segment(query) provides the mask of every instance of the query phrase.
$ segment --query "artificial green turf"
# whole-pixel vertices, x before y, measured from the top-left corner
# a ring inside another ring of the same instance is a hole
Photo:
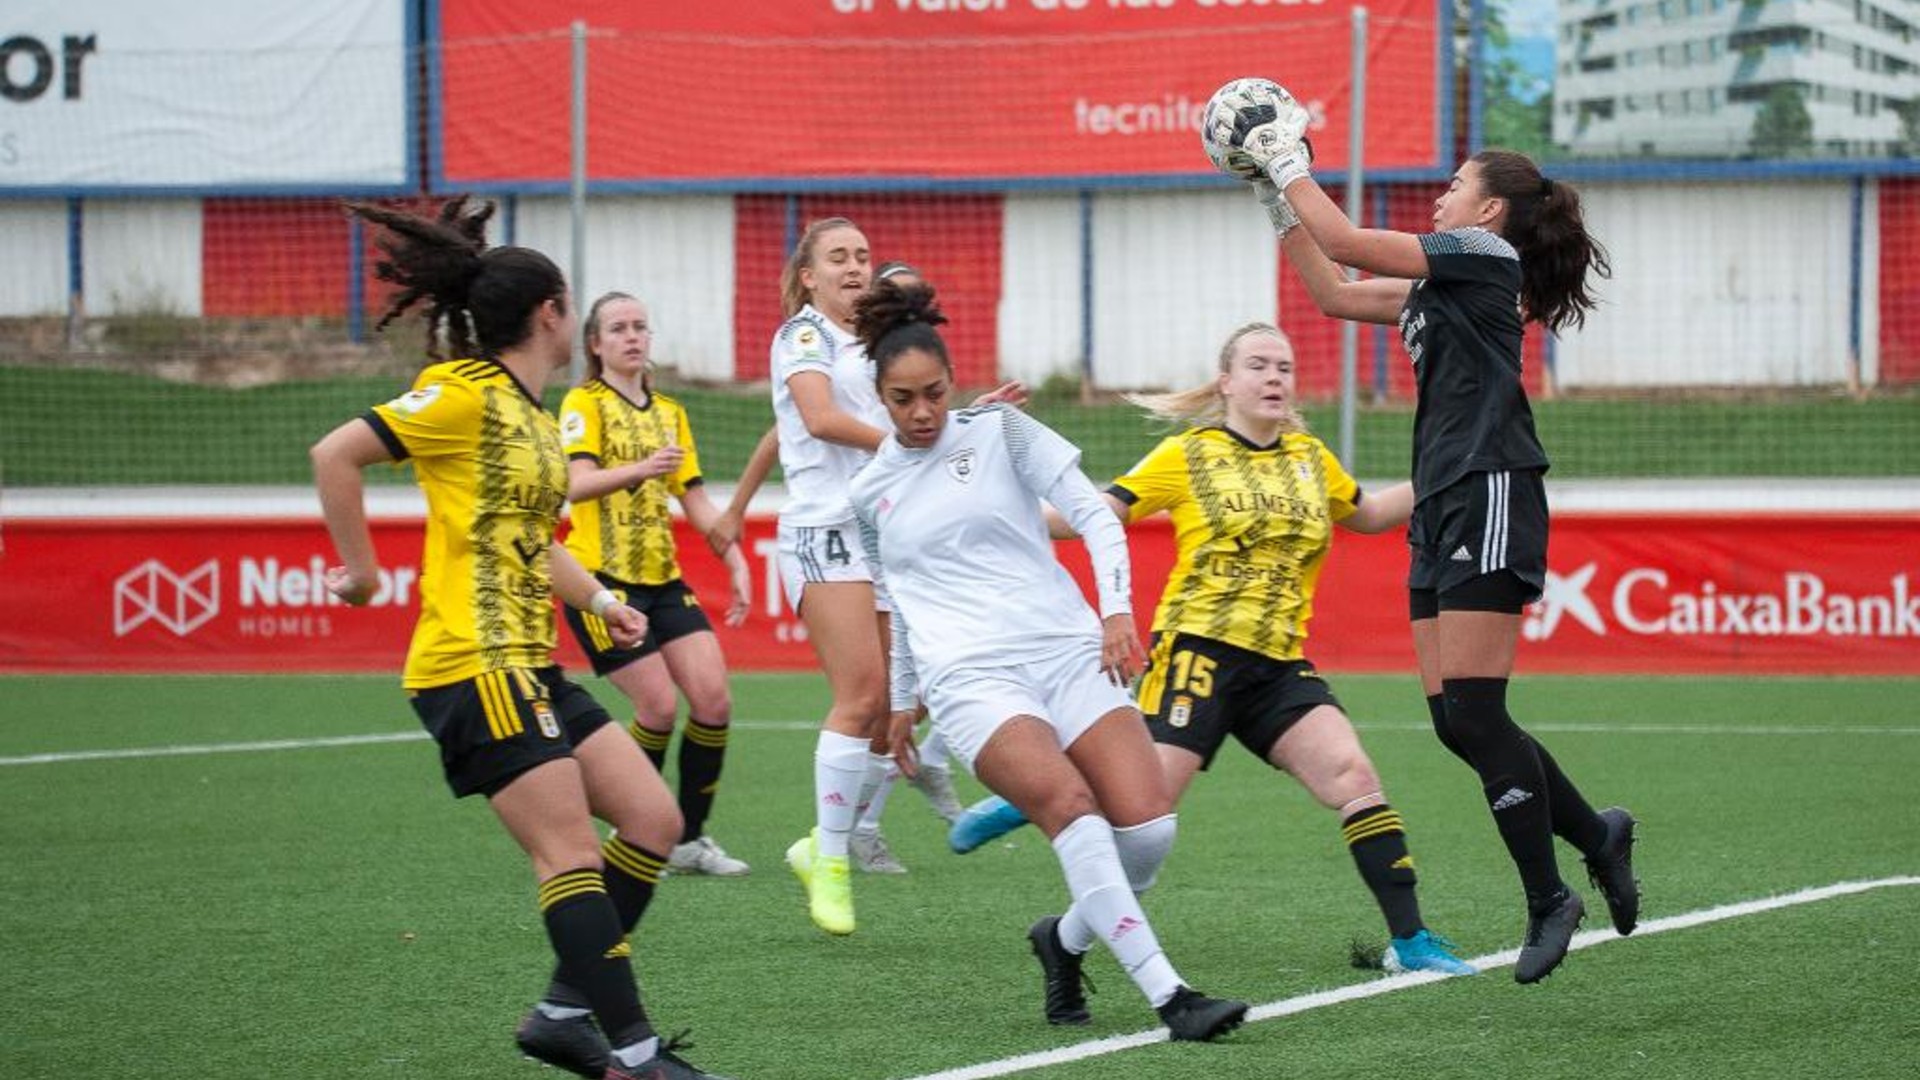
[[[0,829],[0,1076],[25,1080],[97,1073],[163,1077],[555,1077],[515,1058],[507,1032],[543,982],[550,961],[523,858],[480,804],[447,797],[429,742],[0,766],[8,812]],[[711,833],[755,868],[746,880],[668,879],[636,939],[639,972],[661,1028],[693,1027],[693,1060],[731,1076],[809,1080],[906,1077],[1151,1026],[1151,1013],[1109,957],[1092,958],[1094,1026],[1077,1031],[1045,1027],[1023,928],[1062,901],[1058,864],[1031,828],[963,859],[944,852],[943,831],[914,791],[896,792],[887,832],[912,874],[856,881],[861,930],[845,940],[815,932],[778,854],[810,819],[812,723],[826,703],[818,676],[739,676],[734,683],[739,720]],[[1037,1077],[1352,1077],[1387,1069],[1434,1077],[1691,1077],[1912,1075],[1912,972],[1920,967],[1920,888],[1899,888],[1604,945],[1578,953],[1542,987],[1516,987],[1504,969],[1249,1026],[1222,1046],[1155,1046],[1037,1072]],[[1638,861],[1651,918],[1838,881],[1920,874],[1920,808],[1907,795],[1920,760],[1913,681],[1522,678],[1515,681],[1513,708],[1599,804],[1626,803],[1643,821]],[[1207,990],[1269,1002],[1370,977],[1348,966],[1348,944],[1383,934],[1331,819],[1294,784],[1230,751],[1183,803],[1180,840],[1147,907],[1181,973]],[[394,677],[0,677],[0,756],[415,731]],[[1522,926],[1517,887],[1471,774],[1434,741],[1413,679],[1334,677],[1411,832],[1428,922],[1476,955],[1514,946]]]
[[[0,365],[0,481],[13,485],[304,484],[311,478],[305,450],[330,428],[405,390],[405,378],[358,377],[234,389],[176,383],[120,373]],[[1558,399],[1534,403],[1540,433],[1554,461],[1555,478],[1796,476],[1805,477],[1908,476],[1920,475],[1920,393],[1891,393],[1860,401],[1840,396],[1795,395],[1773,400],[1728,400],[1672,396],[1622,400]],[[1070,397],[1039,396],[1031,411],[1083,447],[1088,475],[1103,479],[1125,472],[1164,431],[1124,402],[1083,406]],[[669,390],[688,406],[706,475],[725,481],[738,476],[757,440],[772,421],[764,390],[729,392],[680,386]],[[1370,477],[1405,475],[1410,461],[1411,409],[1406,404],[1360,409],[1351,472]],[[1336,408],[1321,403],[1306,409],[1308,422],[1331,444],[1338,445]],[[556,383],[545,396],[556,407],[566,388]],[[376,469],[375,476],[398,482],[405,474]]]

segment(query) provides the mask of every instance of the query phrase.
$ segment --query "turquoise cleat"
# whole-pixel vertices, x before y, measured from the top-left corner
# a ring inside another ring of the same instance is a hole
[[[957,854],[965,854],[1026,824],[1027,820],[1022,813],[1004,798],[992,795],[966,808],[950,827],[948,839],[951,850]]]
[[[1393,938],[1382,960],[1382,966],[1389,972],[1433,971],[1449,975],[1478,975],[1478,969],[1456,957],[1452,951],[1455,946],[1444,938],[1423,929],[1408,938]]]

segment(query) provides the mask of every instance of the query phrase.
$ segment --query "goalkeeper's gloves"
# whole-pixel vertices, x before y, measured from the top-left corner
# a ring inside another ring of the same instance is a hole
[[[1303,137],[1297,144],[1261,163],[1263,171],[1268,179],[1283,193],[1290,184],[1296,180],[1311,177],[1312,154],[1310,142]]]
[[[1300,219],[1275,183],[1263,176],[1249,181],[1257,199],[1265,209],[1277,237],[1284,238],[1291,229],[1300,224]]]

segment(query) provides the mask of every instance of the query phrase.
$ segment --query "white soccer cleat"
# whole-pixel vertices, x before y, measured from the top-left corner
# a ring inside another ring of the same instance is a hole
[[[671,852],[667,865],[671,872],[679,874],[701,874],[710,876],[731,877],[745,876],[750,873],[750,866],[742,860],[731,856],[710,837],[702,836],[694,840],[676,845]]]
[[[885,839],[877,830],[869,833],[856,830],[849,838],[849,845],[853,863],[861,872],[885,874],[905,874],[909,871],[892,853]]]

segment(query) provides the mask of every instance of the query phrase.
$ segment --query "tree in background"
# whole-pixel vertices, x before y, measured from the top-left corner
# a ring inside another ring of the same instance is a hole
[[[1506,21],[1509,0],[1486,0],[1482,9],[1484,17],[1482,45],[1483,99],[1482,132],[1485,145],[1519,151],[1540,160],[1556,155],[1551,139],[1551,120],[1554,97],[1551,80],[1544,82],[1524,65]],[[1459,48],[1456,54],[1462,58],[1462,65],[1474,62],[1469,49]],[[1469,0],[1456,0],[1456,10],[1470,10]]]
[[[1751,137],[1752,152],[1758,158],[1802,158],[1811,156],[1814,147],[1812,118],[1805,104],[1804,88],[1791,83],[1774,86],[1755,115]]]
[[[1893,106],[1900,120],[1900,138],[1893,150],[1894,157],[1920,157],[1920,98],[1914,98]]]

